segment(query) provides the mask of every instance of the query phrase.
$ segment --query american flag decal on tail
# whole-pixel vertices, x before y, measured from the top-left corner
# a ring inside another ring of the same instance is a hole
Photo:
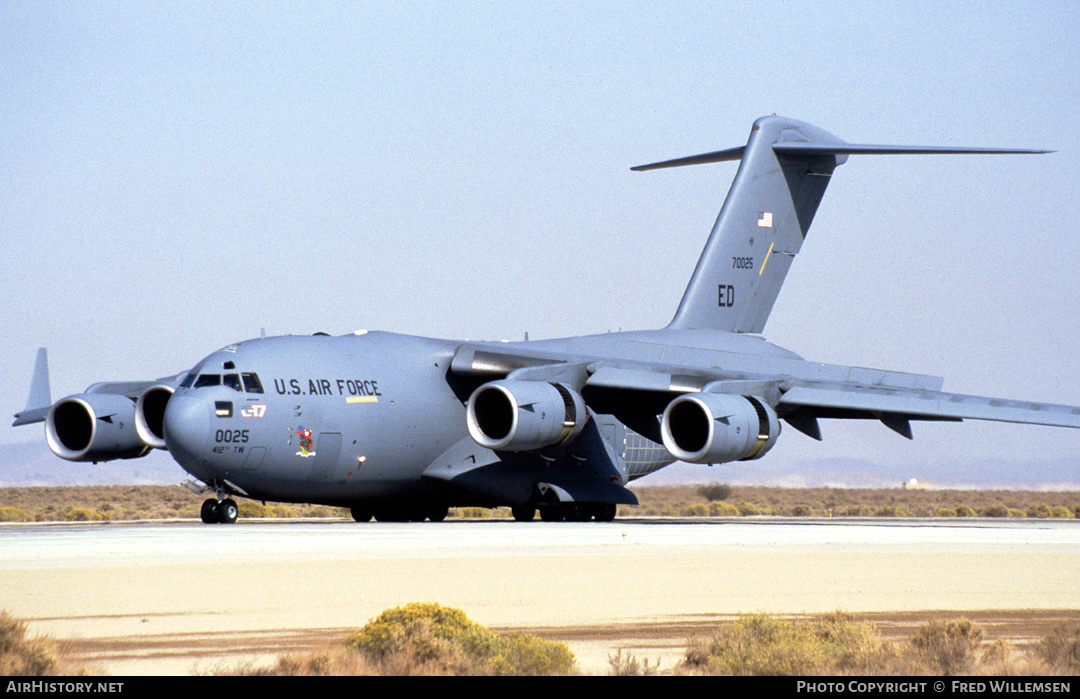
[[[758,227],[767,228],[771,228],[773,225],[773,216],[772,212],[761,212],[758,219],[757,223]]]

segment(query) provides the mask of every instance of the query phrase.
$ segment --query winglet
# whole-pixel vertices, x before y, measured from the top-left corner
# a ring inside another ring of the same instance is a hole
[[[17,426],[44,421],[52,404],[46,348],[42,347],[38,349],[26,406],[23,411],[15,414],[15,420],[12,426]]]

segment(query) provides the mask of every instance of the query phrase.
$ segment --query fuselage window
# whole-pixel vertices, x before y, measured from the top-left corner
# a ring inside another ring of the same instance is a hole
[[[202,374],[197,379],[194,385],[194,388],[198,388],[212,386],[217,386],[221,384],[221,376],[218,374]]]
[[[226,374],[223,378],[224,385],[237,391],[238,392],[242,392],[240,377],[238,374]]]
[[[256,373],[243,373],[242,376],[246,392],[260,394],[264,393],[262,385]]]
[[[185,388],[191,388],[195,381],[197,376],[193,371],[187,375],[184,379],[180,385],[180,387]]]

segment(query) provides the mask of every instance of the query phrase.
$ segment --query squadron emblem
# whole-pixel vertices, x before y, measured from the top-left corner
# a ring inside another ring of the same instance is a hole
[[[313,434],[311,430],[300,426],[294,433],[300,437],[300,451],[296,454],[304,457],[315,456],[313,441]]]

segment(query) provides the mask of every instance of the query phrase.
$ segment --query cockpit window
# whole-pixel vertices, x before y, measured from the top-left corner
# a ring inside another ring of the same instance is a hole
[[[221,384],[221,376],[218,374],[201,374],[194,383],[194,388],[198,388],[212,386],[217,386]]]
[[[264,393],[262,385],[256,373],[249,372],[242,374],[244,384],[246,392],[260,394]]]
[[[190,372],[184,379],[180,385],[180,387],[185,388],[191,388],[197,377],[196,373]]]
[[[238,392],[242,392],[240,377],[238,374],[226,374],[223,378],[223,384],[227,387],[234,389]]]

